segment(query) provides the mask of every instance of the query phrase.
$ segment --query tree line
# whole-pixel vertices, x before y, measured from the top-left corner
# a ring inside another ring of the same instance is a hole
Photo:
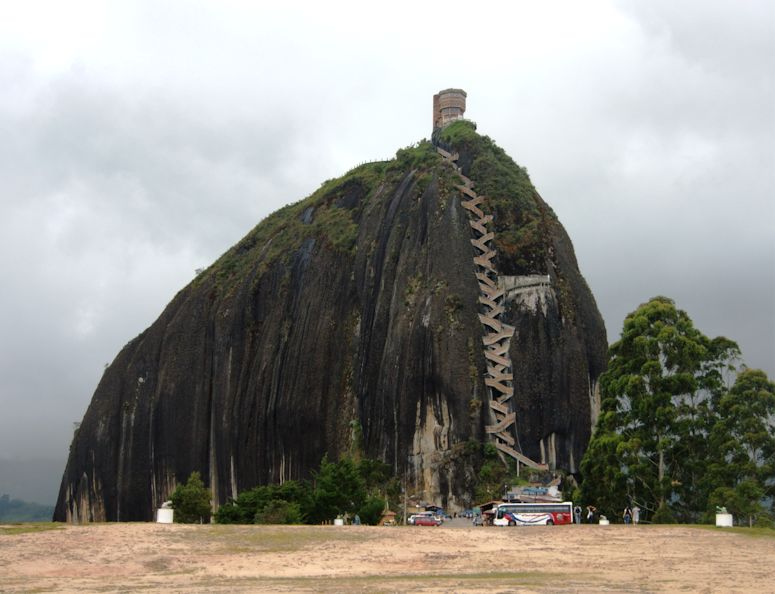
[[[592,439],[581,463],[582,483],[575,497],[615,519],[626,505],[640,507],[648,522],[710,522],[720,506],[750,524],[771,525],[775,490],[775,386],[763,371],[741,366],[739,345],[724,337],[710,339],[697,329],[688,315],[666,297],[654,297],[626,317],[620,339],[610,346],[608,370],[600,377],[601,409]]]
[[[0,495],[0,522],[18,522],[49,521],[53,514],[53,506],[40,504],[11,498],[7,493]]]
[[[289,480],[279,484],[263,485],[241,492],[238,496],[219,507],[213,518],[219,524],[318,524],[346,516],[353,518],[357,515],[363,524],[376,525],[381,518],[389,500],[397,501],[400,493],[400,485],[388,464],[378,460],[348,456],[332,462],[325,454],[318,470],[314,472],[312,480]],[[209,521],[211,510],[210,492],[204,485],[198,472],[193,472],[186,483],[178,486],[171,496],[175,522],[196,523]]]

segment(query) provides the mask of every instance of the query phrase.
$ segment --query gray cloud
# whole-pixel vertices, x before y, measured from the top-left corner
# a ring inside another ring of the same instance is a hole
[[[775,51],[773,8],[766,2],[641,3],[603,2],[504,6],[451,3],[449,12],[400,1],[378,15],[362,3],[323,5],[292,2],[270,8],[245,4],[157,2],[114,3],[109,10],[76,4],[59,13],[59,26],[40,23],[34,11],[20,6],[0,27],[0,261],[4,278],[0,311],[0,459],[65,458],[72,422],[80,419],[106,363],[157,316],[175,292],[270,212],[313,191],[320,183],[367,159],[382,158],[429,134],[431,94],[452,84],[469,90],[469,116],[525,167],[570,234],[581,266],[607,322],[610,340],[617,338],[624,315],[655,294],[671,295],[705,333],[739,340],[747,363],[775,374],[775,149],[775,84],[769,60]],[[0,490],[22,493],[22,486],[0,476]]]

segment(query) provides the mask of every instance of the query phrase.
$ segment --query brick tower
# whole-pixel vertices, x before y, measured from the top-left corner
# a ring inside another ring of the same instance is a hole
[[[458,119],[462,119],[466,108],[466,99],[467,95],[465,91],[461,89],[450,88],[441,91],[433,96],[433,129],[439,129]]]

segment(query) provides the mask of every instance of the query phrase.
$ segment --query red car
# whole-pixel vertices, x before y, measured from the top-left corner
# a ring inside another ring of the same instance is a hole
[[[432,516],[421,515],[416,517],[413,522],[415,526],[439,526],[442,522],[438,519]]]

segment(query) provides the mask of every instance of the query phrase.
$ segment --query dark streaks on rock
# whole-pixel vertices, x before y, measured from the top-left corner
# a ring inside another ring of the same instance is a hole
[[[351,451],[354,424],[360,424],[364,454],[388,461],[422,498],[453,507],[470,505],[478,460],[464,444],[484,441],[482,328],[478,318],[478,288],[472,264],[471,229],[454,187],[454,174],[428,142],[400,151],[394,161],[367,164],[325,184],[311,196],[270,216],[173,298],[156,322],[122,349],[103,375],[71,447],[55,512],[56,521],[149,520],[178,484],[196,469],[209,482],[217,505],[257,484],[309,477],[325,453],[334,458]],[[594,412],[594,385],[605,363],[606,335],[592,295],[578,271],[569,239],[549,208],[536,196],[514,201],[514,208],[542,214],[540,235],[519,234],[527,215],[501,222],[505,244],[498,257],[511,258],[509,249],[527,240],[540,243],[531,253],[546,254],[535,273],[516,260],[510,268],[518,274],[549,274],[553,286],[536,308],[534,299],[512,300],[506,314],[519,335],[512,343],[519,438],[526,455],[573,471],[585,449]],[[478,186],[498,187],[498,179],[476,179],[476,171],[483,171],[476,147],[461,146],[461,160]],[[493,171],[510,173],[516,166],[509,160]],[[508,208],[509,196],[498,197],[500,209]]]

